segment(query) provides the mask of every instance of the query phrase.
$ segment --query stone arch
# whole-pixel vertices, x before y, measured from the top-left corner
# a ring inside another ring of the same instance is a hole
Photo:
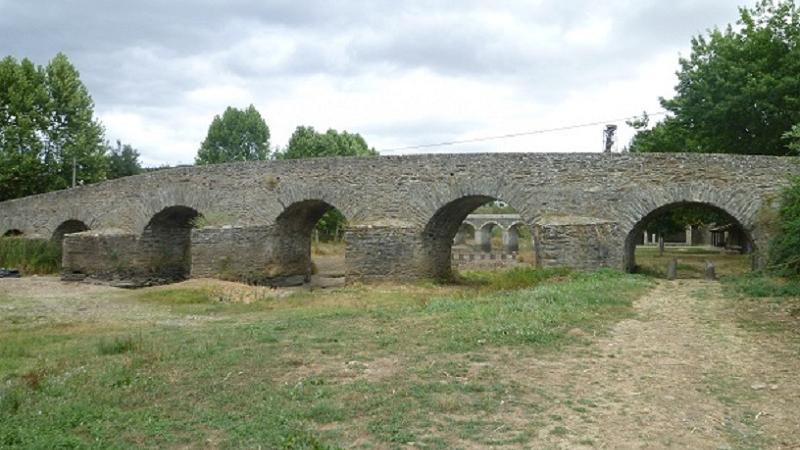
[[[341,212],[351,223],[359,223],[368,220],[369,212],[368,208],[369,202],[356,200],[365,192],[352,192],[339,186],[335,187],[316,183],[287,183],[281,187],[276,200],[282,208],[275,220],[275,224],[282,216],[285,217],[290,208],[296,208],[300,205],[311,205],[314,201],[318,205],[323,204],[328,205],[328,209],[334,208]],[[327,211],[327,208],[320,216]]]
[[[180,207],[192,209],[200,215],[206,216],[210,214],[223,216],[226,225],[238,225],[241,218],[234,214],[228,214],[227,210],[234,210],[234,208],[228,207],[222,199],[204,189],[193,187],[182,183],[174,186],[160,186],[150,195],[140,195],[132,199],[124,205],[106,213],[92,228],[100,228],[101,223],[103,227],[118,228],[137,234],[143,233],[150,224],[154,217],[166,210],[175,207]]]
[[[408,211],[407,220],[409,225],[424,228],[428,227],[432,218],[449,205],[467,198],[486,198],[486,202],[477,206],[499,199],[511,206],[526,220],[539,211],[529,211],[530,200],[528,190],[511,178],[505,177],[479,178],[480,177],[462,178],[453,175],[446,183],[427,185],[413,188],[404,196],[407,200],[404,210]],[[473,211],[476,207],[468,210]]]
[[[19,229],[13,228],[15,229],[10,229],[4,232],[2,236],[5,237],[17,237],[22,236],[25,234]]]
[[[723,216],[727,221],[736,225],[743,235],[746,240],[749,244],[749,251],[756,251],[756,245],[749,227],[746,226],[741,219],[737,217],[730,211],[718,205],[706,202],[688,201],[677,201],[661,205],[652,209],[629,228],[624,242],[623,263],[624,269],[629,272],[633,272],[636,268],[635,257],[635,250],[638,242],[638,238],[644,230],[649,221],[673,209],[683,207],[698,207],[711,210],[716,212]]]
[[[303,199],[290,204],[284,208],[275,221],[275,242],[274,253],[277,257],[277,265],[269,270],[272,277],[303,276],[307,282],[313,271],[311,254],[312,232],[320,219],[329,211],[335,209],[341,212],[347,218],[346,214],[340,209],[327,201],[319,199]]]
[[[469,194],[461,196],[442,205],[432,215],[425,226],[422,232],[420,261],[422,273],[438,278],[448,278],[452,276],[451,255],[454,236],[465,219],[470,213],[482,205],[497,200],[507,201],[512,207],[517,207],[505,198],[500,198],[485,194]]]
[[[163,209],[152,216],[143,231],[140,240],[140,247],[143,258],[149,272],[170,281],[185,279],[189,277],[191,270],[191,231],[196,225],[198,219],[202,216],[196,209],[181,205],[175,205]]]
[[[51,240],[60,246],[66,234],[76,233],[86,231],[90,229],[90,227],[80,220],[74,219],[68,219],[60,224],[52,233]]]

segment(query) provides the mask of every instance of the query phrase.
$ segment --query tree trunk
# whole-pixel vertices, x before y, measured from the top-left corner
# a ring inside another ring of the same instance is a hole
[[[659,252],[659,256],[663,256],[664,252],[664,249],[665,245],[663,236],[660,235],[658,241]]]

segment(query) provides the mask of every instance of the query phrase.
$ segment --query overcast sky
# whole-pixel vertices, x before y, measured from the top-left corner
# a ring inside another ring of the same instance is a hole
[[[430,1],[172,0],[107,1],[0,0],[0,53],[44,64],[60,50],[76,65],[95,102],[98,115],[110,140],[120,139],[139,149],[147,165],[191,163],[212,119],[229,105],[241,108],[254,103],[271,129],[273,146],[284,146],[297,125],[359,132],[381,153],[503,151],[600,151],[603,126],[465,145],[419,150],[386,150],[398,147],[497,135],[615,119],[659,109],[658,96],[672,96],[679,54],[687,55],[692,36],[737,20],[736,0],[609,0]],[[632,134],[623,126],[619,137],[624,145]]]

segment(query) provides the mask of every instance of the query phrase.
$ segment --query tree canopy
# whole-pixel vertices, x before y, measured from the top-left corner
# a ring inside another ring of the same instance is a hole
[[[199,165],[241,161],[264,160],[269,157],[269,147],[270,131],[265,121],[252,104],[244,111],[233,107],[228,107],[221,116],[215,116],[209,127],[207,136],[199,148],[195,162]]]
[[[139,159],[140,153],[129,144],[123,144],[117,139],[115,148],[110,148],[108,155],[108,179],[118,178],[127,176],[136,175],[143,172]]]
[[[72,183],[73,163],[77,169],[77,182],[92,183],[106,178],[107,162],[103,128],[94,115],[94,104],[77,71],[65,55],[59,53],[44,67],[34,65],[28,58],[18,61],[10,56],[0,60],[0,200],[4,200],[69,187]]]
[[[681,58],[675,97],[668,100],[661,97],[660,102],[670,115],[651,129],[645,129],[647,122],[638,124],[641,129],[632,140],[629,150],[641,152],[700,152],[783,155],[798,152],[798,138],[786,135],[795,126],[800,124],[800,23],[800,11],[793,0],[761,0],[754,8],[739,8],[740,16],[735,27],[729,24],[724,30],[716,29],[710,30],[707,36],[695,36],[691,42],[691,55],[687,58]]]
[[[285,150],[276,154],[279,159],[292,159],[316,157],[345,156],[377,156],[378,152],[374,149],[369,147],[363,137],[357,133],[341,132],[331,129],[324,133],[317,132],[313,127],[305,126],[298,126],[292,135]]]
[[[278,159],[295,159],[334,156],[377,156],[378,152],[368,146],[364,138],[358,133],[341,132],[331,129],[324,133],[319,133],[311,126],[298,126],[290,138],[288,145],[285,150],[275,154]],[[317,230],[323,239],[338,239],[337,234],[344,229],[346,218],[335,208],[325,213],[316,225]]]

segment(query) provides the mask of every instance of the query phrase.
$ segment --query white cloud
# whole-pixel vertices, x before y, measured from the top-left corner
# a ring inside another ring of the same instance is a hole
[[[191,163],[214,115],[222,113],[227,106],[244,107],[254,103],[270,126],[273,145],[284,145],[298,124],[360,132],[377,149],[481,137],[605,120],[660,109],[656,98],[672,94],[679,51],[687,52],[691,35],[735,20],[737,9],[727,0],[678,0],[674,2],[618,0],[608,2],[545,0],[494,3],[466,0],[454,7],[450,2],[335,2],[294,2],[286,0],[188,3],[145,0],[132,4],[78,0],[67,6],[41,0],[4,4],[0,20],[0,35],[16,37],[3,43],[11,54],[44,63],[58,51],[64,51],[76,65],[93,96],[110,140],[120,139],[137,147],[148,164]],[[424,151],[600,151],[602,126]],[[626,143],[632,131],[622,126],[619,140]]]

